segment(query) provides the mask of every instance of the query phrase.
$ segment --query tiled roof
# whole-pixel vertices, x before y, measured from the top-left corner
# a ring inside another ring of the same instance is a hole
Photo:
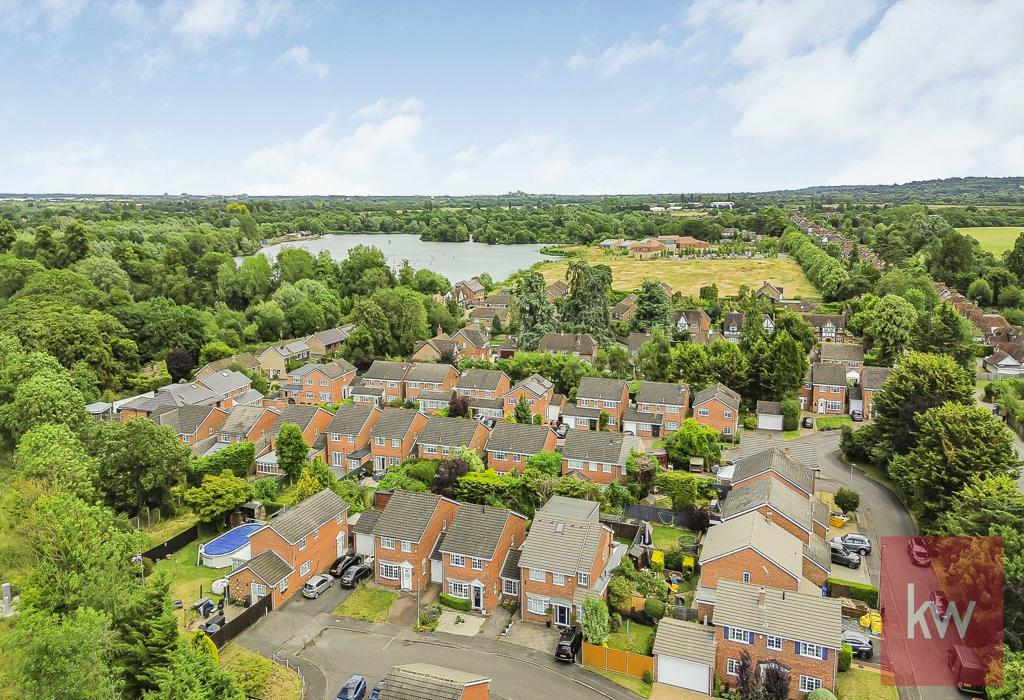
[[[401,438],[408,434],[413,422],[420,413],[412,409],[392,408],[386,408],[370,430],[370,437]]]
[[[212,391],[225,395],[250,385],[252,380],[247,376],[241,372],[230,370],[224,370],[205,375],[199,382],[208,388]]]
[[[293,567],[273,550],[268,549],[248,561],[241,567],[230,573],[229,577],[236,574],[245,569],[249,570],[266,582],[268,586],[273,587],[292,573]]]
[[[846,387],[846,369],[841,365],[833,364],[815,363],[810,366],[805,381],[818,385],[839,386]]]
[[[290,376],[297,379],[314,370],[318,370],[323,374],[330,379],[335,379],[355,370],[356,368],[350,363],[342,358],[340,358],[323,364],[311,363],[303,366],[291,372]]]
[[[432,383],[442,383],[448,376],[451,372],[456,372],[455,368],[447,364],[423,363],[414,363],[409,369],[404,378],[407,381],[414,381]]]
[[[487,338],[483,332],[476,328],[467,327],[458,331],[453,335],[453,339],[463,338],[469,346],[476,348],[483,348],[488,345]]]
[[[442,499],[439,495],[425,492],[394,491],[373,529],[374,535],[416,542],[420,541],[433,515]]]
[[[384,681],[384,690],[381,695],[382,700],[461,700],[466,686],[489,682],[489,678],[480,675],[424,663],[414,663],[401,666],[392,666]]]
[[[325,523],[335,518],[340,514],[348,510],[348,504],[339,496],[329,489],[325,489],[278,515],[270,521],[269,527],[291,544],[297,543],[300,539]]]
[[[628,394],[628,385],[624,380],[589,377],[582,377],[577,392],[577,401],[584,398],[589,399],[621,401],[624,392]]]
[[[863,369],[861,376],[861,387],[866,390],[876,390],[880,388],[891,373],[893,369],[886,367],[872,367],[868,366]]]
[[[355,521],[350,528],[352,532],[359,534],[372,534],[375,527],[381,515],[382,511],[378,510],[366,510],[358,514],[358,519],[353,518]]]
[[[758,400],[756,404],[755,413],[758,415],[781,415],[781,402],[765,401]]]
[[[539,397],[543,396],[548,392],[553,390],[553,383],[540,374],[534,373],[511,388],[514,390],[522,388]]]
[[[538,346],[539,351],[562,352],[574,352],[580,355],[589,356],[593,355],[597,347],[596,342],[592,336],[588,334],[548,333],[541,337]]]
[[[193,435],[202,423],[214,412],[221,410],[211,406],[203,406],[185,405],[176,407],[164,406],[155,410],[152,415],[152,419],[158,426],[170,426],[180,435]]]
[[[739,411],[740,399],[740,395],[719,382],[697,393],[694,398],[694,407],[711,399],[717,399],[724,403],[735,410]]]
[[[324,410],[317,406],[295,404],[291,404],[286,407],[277,420],[269,432],[272,435],[277,435],[284,424],[291,423],[296,424],[302,431],[318,412]]]
[[[813,494],[814,472],[782,449],[772,448],[741,459],[737,462],[732,479],[732,484],[737,484],[742,481],[769,471],[773,472],[796,486],[809,495]]]
[[[830,548],[825,539],[811,532],[809,544],[803,545],[803,556],[808,559],[820,568],[827,572],[831,572],[831,555]]]
[[[811,501],[795,492],[785,485],[778,483],[773,479],[765,479],[731,490],[725,500],[722,510],[722,519],[726,520],[766,505],[777,514],[773,517],[784,517],[795,523],[807,532],[812,532],[813,513]]]
[[[404,378],[409,366],[405,363],[381,360],[375,360],[367,370],[363,377],[366,379],[371,379],[395,381],[399,381]]]
[[[820,345],[820,356],[822,361],[830,360],[846,362],[851,361],[863,361],[864,357],[864,348],[862,345],[849,343],[837,343],[827,342]]]
[[[519,565],[524,568],[533,568],[573,575],[580,571],[589,571],[598,551],[604,526],[595,520],[573,519],[554,512],[546,512],[544,508],[535,514],[534,520],[523,546]]]
[[[520,563],[521,549],[510,549],[508,551],[500,573],[500,578],[520,580]]]
[[[715,634],[713,626],[701,625],[694,622],[686,622],[665,616],[658,624],[653,650],[655,656],[663,655],[711,666],[715,666]]]
[[[486,451],[493,451],[508,452],[531,455],[543,450],[548,437],[552,434],[550,428],[544,425],[517,424],[500,422],[495,425],[486,444]]]
[[[795,578],[799,579],[802,573],[803,542],[781,527],[768,521],[764,515],[755,512],[727,520],[710,528],[704,540],[699,561],[702,567],[707,562],[748,548],[758,552],[777,564]]]
[[[733,626],[749,630],[755,630],[760,634],[769,634],[837,649],[841,643],[842,628],[840,600],[757,586],[721,579],[717,583],[714,613],[716,626]],[[761,589],[765,592],[766,602],[763,607],[758,603]]]
[[[623,418],[623,422],[634,422],[652,425],[661,425],[664,419],[663,415],[659,413],[643,412],[638,411],[635,407],[630,406],[624,413]]]
[[[326,346],[336,345],[345,341],[353,327],[351,324],[345,326],[333,328],[318,332],[313,335],[314,337]]]
[[[265,411],[272,410],[261,406],[235,406],[231,410],[227,418],[220,428],[219,432],[231,434],[238,434],[243,435],[249,432],[263,415]]]
[[[244,367],[251,369],[257,368],[259,364],[254,355],[249,352],[244,352],[239,354],[224,358],[208,363],[198,370],[197,374],[203,373],[216,372],[228,369],[234,364],[238,364]]]
[[[652,340],[653,336],[650,332],[641,333],[639,332],[631,332],[626,341],[625,346],[632,356],[638,354],[642,345]]]
[[[467,418],[457,418],[438,416],[427,417],[427,422],[417,438],[417,443],[423,445],[437,445],[453,447],[469,446],[481,425],[478,421]]]
[[[488,560],[493,559],[505,527],[511,518],[521,518],[525,521],[525,517],[506,509],[466,503],[462,504],[445,534],[445,538],[440,550]]]
[[[357,435],[373,413],[378,410],[374,406],[363,403],[342,404],[336,412],[332,420],[326,429],[327,433],[337,433],[343,435]]]
[[[482,390],[488,390],[492,391],[496,390],[500,383],[504,373],[498,370],[476,369],[469,369],[461,374],[457,382],[456,387],[461,389]]]
[[[661,382],[642,381],[637,389],[635,402],[639,404],[646,403],[679,406],[685,405],[689,388],[684,384]]]
[[[623,465],[631,449],[642,451],[643,445],[639,438],[618,433],[572,429],[568,433],[562,451],[563,456],[567,459],[576,459]]]

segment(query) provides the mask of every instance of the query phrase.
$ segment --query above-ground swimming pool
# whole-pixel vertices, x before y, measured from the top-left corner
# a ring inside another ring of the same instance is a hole
[[[262,523],[245,523],[226,532],[203,545],[200,546],[199,553],[200,562],[205,566],[216,568],[224,568],[232,565],[233,561],[238,560],[244,561],[250,559],[250,539],[252,535],[267,526]]]

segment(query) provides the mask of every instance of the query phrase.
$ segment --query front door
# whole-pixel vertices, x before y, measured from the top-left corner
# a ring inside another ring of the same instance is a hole
[[[555,624],[559,626],[569,626],[570,622],[570,608],[567,606],[559,605],[555,605],[554,610]]]
[[[344,532],[339,532],[336,538],[336,556],[339,557],[343,556],[347,550],[347,539]]]
[[[375,470],[374,468],[375,474],[379,474],[386,471],[386,457],[382,456],[378,456],[374,458]]]
[[[401,589],[407,591],[412,590],[412,569],[411,565],[407,563],[403,563],[401,566]]]
[[[660,438],[661,426],[657,425],[652,426],[651,436],[654,438]]]
[[[483,608],[483,590],[482,586],[473,585],[471,588],[472,594],[472,605],[473,609],[482,610]]]
[[[818,399],[818,414],[825,414],[826,410],[826,403],[825,399]]]

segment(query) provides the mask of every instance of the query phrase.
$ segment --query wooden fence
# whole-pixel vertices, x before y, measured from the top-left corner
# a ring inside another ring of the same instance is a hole
[[[198,539],[199,533],[198,524],[193,526],[182,532],[159,544],[143,553],[143,556],[155,562],[179,551],[192,542]]]
[[[272,600],[270,594],[254,603],[238,616],[228,622],[218,630],[209,635],[217,647],[221,648],[270,612]]]
[[[646,671],[653,674],[653,657],[591,644],[584,641],[582,648],[582,657],[584,665],[639,677],[643,677]]]

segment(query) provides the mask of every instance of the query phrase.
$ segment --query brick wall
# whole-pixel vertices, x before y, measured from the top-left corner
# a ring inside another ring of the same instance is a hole
[[[698,423],[709,426],[721,434],[735,435],[738,428],[739,417],[738,412],[720,401],[714,399],[703,402],[700,406],[693,406],[693,417]],[[706,408],[708,416],[703,416],[699,413]],[[726,433],[727,428],[732,432]]]
[[[483,585],[483,610],[489,613],[496,609],[501,600],[502,592],[501,569],[510,547],[521,545],[526,536],[526,522],[524,518],[514,516],[508,518],[492,559],[483,561],[483,570],[472,569],[472,561],[470,557],[465,557],[463,567],[455,566],[450,563],[450,558],[446,552],[444,556],[443,565],[444,579],[443,592],[448,593],[447,580],[451,578],[468,583],[478,579]],[[471,504],[462,507],[473,507]]]
[[[442,530],[450,526],[457,510],[459,504],[442,499],[418,543],[412,543],[410,552],[402,552],[400,541],[396,540],[394,550],[385,549],[381,545],[381,537],[374,536],[374,547],[376,562],[374,577],[377,584],[382,586],[399,589],[401,585],[401,579],[394,580],[382,578],[380,574],[380,562],[384,561],[396,564],[407,562],[412,565],[412,575],[411,590],[415,591],[425,589],[431,583],[429,557]]]
[[[825,400],[825,415],[841,415],[846,413],[846,389],[845,385],[839,387],[839,392],[832,392],[829,385],[819,385],[815,384],[812,393],[812,400],[807,409],[816,413],[820,413],[819,408],[819,400]],[[839,402],[839,408],[828,408],[828,401]]]
[[[701,567],[701,585],[712,588],[716,587],[720,578],[732,581],[743,582],[743,576],[745,572],[750,574],[749,584],[793,591],[798,589],[798,579],[778,565],[754,550],[748,548],[709,562]]]
[[[717,627],[715,632],[718,643],[716,650],[716,671],[723,683],[728,683],[731,689],[735,690],[737,678],[727,672],[727,659],[739,660],[741,652],[745,649],[750,655],[755,667],[759,662],[775,660],[789,668],[791,679],[789,699],[797,700],[807,695],[800,691],[799,675],[807,675],[821,679],[823,687],[834,691],[834,686],[837,652],[833,649],[828,649],[828,660],[814,659],[796,654],[794,640],[782,639],[782,650],[771,650],[767,648],[767,638],[763,635],[755,634],[753,645],[727,640],[724,634],[725,628]]]

